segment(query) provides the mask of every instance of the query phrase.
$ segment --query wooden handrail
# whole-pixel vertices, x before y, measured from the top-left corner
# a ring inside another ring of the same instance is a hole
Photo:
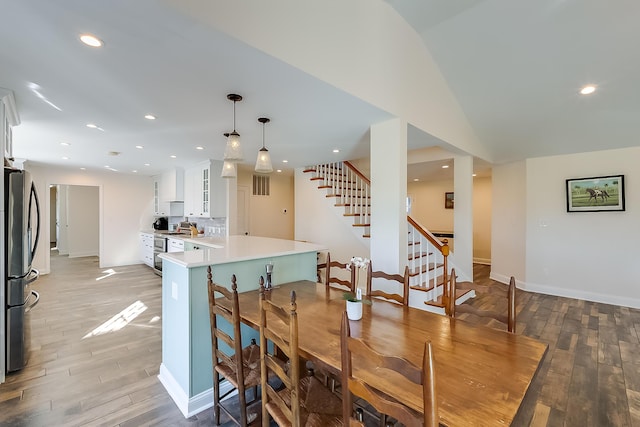
[[[428,230],[412,218],[409,216],[407,216],[407,221],[415,228],[426,238],[428,239],[431,244],[438,248],[443,255],[448,256],[449,254],[448,239],[441,240],[436,237]]]
[[[365,176],[354,166],[348,161],[343,161],[343,164],[346,166],[361,179],[367,184],[370,185],[371,183],[369,179]]]

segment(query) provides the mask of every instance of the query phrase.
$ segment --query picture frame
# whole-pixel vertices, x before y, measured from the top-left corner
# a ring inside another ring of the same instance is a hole
[[[570,179],[566,179],[566,188],[567,212],[591,212],[614,211],[625,211],[624,175],[610,175],[605,176]]]
[[[445,209],[453,209],[454,207],[454,192],[445,192],[445,206],[444,204]]]

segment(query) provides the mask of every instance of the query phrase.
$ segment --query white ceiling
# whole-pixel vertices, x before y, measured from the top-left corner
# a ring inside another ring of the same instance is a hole
[[[91,1],[87,0],[0,0],[3,19],[0,30],[0,86],[14,91],[22,124],[14,129],[14,156],[44,163],[94,169],[108,166],[122,173],[154,174],[174,166],[187,166],[205,158],[222,159],[225,141],[222,133],[232,131],[233,105],[225,96],[235,92],[246,98],[236,106],[236,129],[241,135],[247,165],[254,162],[263,132],[256,118],[264,116],[273,120],[266,127],[266,145],[272,155],[275,167],[295,167],[327,161],[368,157],[368,127],[391,116],[374,107],[238,41],[175,12],[167,3],[150,0]],[[497,163],[531,157],[638,145],[640,90],[634,79],[639,73],[637,17],[640,13],[640,2],[605,2],[594,0],[386,0],[420,33],[482,143],[488,145]],[[80,44],[78,35],[84,32],[96,33],[106,44],[99,50]],[[598,84],[598,91],[589,97],[578,96],[577,90],[586,83]],[[34,83],[40,86],[39,93],[62,110],[58,112],[28,88]],[[411,165],[409,179],[430,167]],[[408,145],[413,149],[429,144],[418,137]],[[148,112],[159,117],[154,122],[143,119]],[[105,131],[86,128],[86,123],[95,123]]]
[[[640,74],[639,27],[640,1],[563,0],[430,0],[426,1],[387,0],[421,36],[440,68],[480,140],[490,147],[494,162],[500,163],[534,157],[637,146],[640,133],[640,87],[636,80]],[[599,90],[589,96],[578,95],[579,88],[587,84],[596,84]]]

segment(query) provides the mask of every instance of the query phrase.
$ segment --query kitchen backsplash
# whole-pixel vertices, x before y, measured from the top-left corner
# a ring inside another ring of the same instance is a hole
[[[198,230],[204,230],[205,236],[212,237],[222,237],[226,236],[226,218],[193,218],[188,220],[191,222],[196,222]]]

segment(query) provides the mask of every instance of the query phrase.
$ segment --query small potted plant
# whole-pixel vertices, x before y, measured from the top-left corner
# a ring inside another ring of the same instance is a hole
[[[354,295],[352,292],[343,293],[343,296],[346,301],[346,306],[347,316],[349,320],[359,320],[362,318],[363,308],[363,304],[371,304],[371,300],[363,299],[362,296],[362,291],[359,287]]]

